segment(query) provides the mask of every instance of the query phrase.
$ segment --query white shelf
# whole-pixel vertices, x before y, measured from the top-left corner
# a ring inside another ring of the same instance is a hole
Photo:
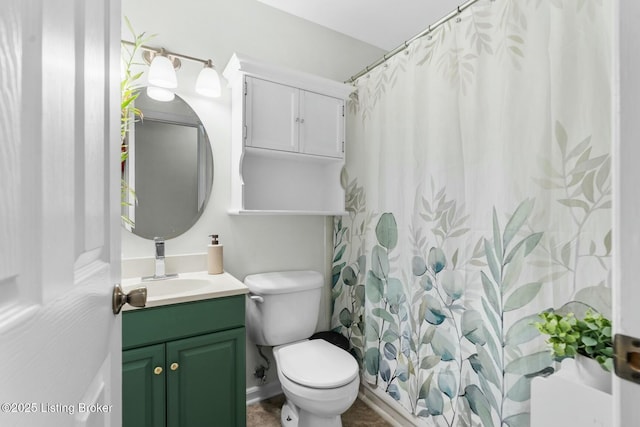
[[[250,147],[245,147],[245,155],[251,155],[259,157],[278,159],[284,159],[309,162],[332,163],[342,163],[344,162],[343,158],[324,156],[301,153],[296,153],[288,151]]]
[[[321,211],[299,210],[228,210],[229,214],[236,215],[272,215],[276,216],[295,215],[318,216],[341,216],[349,214],[347,211]]]

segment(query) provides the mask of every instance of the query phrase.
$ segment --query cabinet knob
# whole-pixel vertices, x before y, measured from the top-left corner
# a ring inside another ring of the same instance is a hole
[[[300,123],[303,124],[304,124],[305,121],[303,117],[301,120],[300,118]]]
[[[173,371],[175,371],[179,368],[179,364],[175,362],[170,365],[170,369]]]
[[[154,372],[155,375],[159,375],[163,372],[163,368],[158,366],[159,367],[155,367],[153,372]]]
[[[297,118],[296,116],[295,121],[297,124],[300,120],[300,118],[298,117]]]

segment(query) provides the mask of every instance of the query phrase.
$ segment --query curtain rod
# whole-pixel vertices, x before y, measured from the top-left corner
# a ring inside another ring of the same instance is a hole
[[[352,83],[359,78],[366,74],[373,69],[382,64],[392,57],[408,48],[409,45],[418,39],[430,33],[438,27],[457,16],[463,11],[475,3],[480,0],[469,0],[458,7],[433,24],[429,25],[425,30],[406,41],[396,48],[382,56],[380,59],[369,65],[346,81],[345,83]]]

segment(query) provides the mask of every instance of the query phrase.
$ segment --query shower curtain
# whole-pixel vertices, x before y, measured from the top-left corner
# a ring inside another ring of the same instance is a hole
[[[528,426],[530,386],[533,377],[551,375],[557,367],[533,323],[541,311],[573,301],[583,302],[610,316],[611,250],[611,125],[612,3],[599,0],[482,0],[355,82],[356,90],[349,104],[346,166],[341,178],[347,194],[347,215],[334,219],[333,298],[332,328],[350,338],[353,353],[361,364],[363,378],[382,398],[396,400],[418,424],[433,426]]]

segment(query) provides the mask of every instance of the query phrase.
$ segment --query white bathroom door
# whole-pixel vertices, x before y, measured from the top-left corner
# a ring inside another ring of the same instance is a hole
[[[614,333],[640,338],[640,174],[638,166],[640,162],[640,44],[640,6],[639,2],[622,0],[616,2],[615,30],[614,45],[620,50],[614,49],[614,58],[619,58],[614,75],[620,79],[616,83],[617,93],[614,104],[615,131],[614,142],[614,241],[615,245],[613,279],[614,287],[613,300],[614,316],[613,321]],[[623,427],[640,425],[640,384],[615,376],[613,385],[614,417],[613,426]],[[631,345],[627,352],[616,354],[620,358],[630,358],[636,369],[640,366],[640,346]],[[640,378],[640,372],[633,373]]]
[[[81,426],[121,426],[121,320],[111,310],[112,289],[119,276],[119,70],[120,0],[3,0],[0,15],[0,426],[58,427]]]

